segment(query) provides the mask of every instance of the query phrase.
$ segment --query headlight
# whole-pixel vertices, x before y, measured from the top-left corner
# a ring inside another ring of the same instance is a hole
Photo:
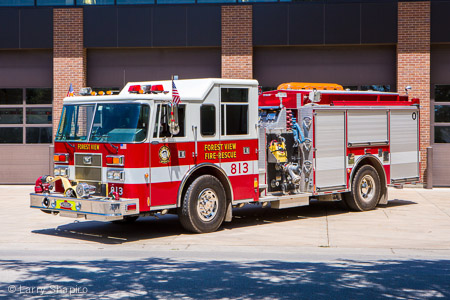
[[[69,175],[69,168],[66,166],[56,166],[54,169],[54,175],[57,176],[61,176],[68,177]]]
[[[107,179],[109,180],[120,181],[124,181],[125,177],[125,174],[123,170],[117,169],[109,169],[107,172]]]

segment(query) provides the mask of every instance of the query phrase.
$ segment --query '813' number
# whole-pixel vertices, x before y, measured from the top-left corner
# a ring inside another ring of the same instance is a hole
[[[233,163],[231,166],[231,174],[244,174],[248,173],[248,163]]]

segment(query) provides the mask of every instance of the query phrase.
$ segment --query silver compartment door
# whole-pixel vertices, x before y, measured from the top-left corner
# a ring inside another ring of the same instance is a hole
[[[391,110],[390,121],[390,139],[391,161],[390,171],[391,175],[391,179],[395,180],[402,179],[419,177],[419,161],[418,138],[418,114],[417,110]]]
[[[316,150],[315,161],[315,174],[317,191],[337,189],[346,187],[346,177],[345,154],[346,145],[345,144],[345,111],[323,111],[317,110],[315,118],[315,146]]]

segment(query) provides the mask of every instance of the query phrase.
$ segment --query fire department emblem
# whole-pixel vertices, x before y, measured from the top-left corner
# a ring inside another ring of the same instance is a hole
[[[159,156],[161,164],[162,163],[169,163],[170,161],[170,151],[169,147],[165,146],[162,146],[159,151]]]

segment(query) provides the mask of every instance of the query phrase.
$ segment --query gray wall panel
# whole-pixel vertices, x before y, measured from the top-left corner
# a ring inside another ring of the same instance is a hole
[[[37,178],[40,176],[51,173],[49,169],[49,160],[50,156],[49,145],[27,145],[26,146],[20,145],[0,145],[0,157],[3,157],[0,161],[0,184],[34,184]]]
[[[187,24],[186,7],[158,6],[154,8],[153,21],[153,46],[160,47],[185,46],[187,45]]]
[[[221,6],[187,6],[187,46],[221,46]]]
[[[286,45],[288,42],[288,23],[289,25],[288,12],[289,6],[284,4],[271,4],[267,5],[257,5],[253,6],[253,41],[254,45]]]
[[[360,19],[361,17],[360,4],[356,3],[347,3],[343,4],[329,4],[325,5],[325,44],[356,44],[360,43]]]
[[[398,6],[397,2],[381,3],[374,2],[376,3],[361,3],[361,43],[397,43],[397,22]],[[380,22],[374,21],[380,19]]]
[[[321,3],[302,3],[297,5],[291,5],[289,8],[289,45],[301,45],[324,44],[324,5]]]
[[[21,9],[20,20],[20,48],[53,48],[53,12],[52,8],[35,8],[31,9]]]
[[[150,47],[152,43],[151,29],[152,11],[150,7],[126,7],[118,7],[118,47]]]
[[[388,84],[395,89],[396,79],[396,50],[394,46],[328,46],[326,47],[258,47],[254,48],[254,77],[259,80],[262,86],[274,87],[283,82],[297,81],[312,82],[333,82],[345,85]]]
[[[221,55],[220,48],[183,48],[175,49],[163,48],[153,49],[94,49],[88,50],[87,61],[88,69],[87,80],[89,86],[98,87],[123,87],[125,83],[132,81],[159,80],[170,79],[172,75],[179,75],[180,79],[214,77],[221,77]]]
[[[450,11],[450,1],[431,1],[431,42],[450,42],[450,17],[449,19]]]
[[[450,84],[450,45],[432,45],[431,50],[431,84]]]
[[[19,9],[0,8],[0,48],[19,48],[20,46],[19,37],[20,39],[19,20]]]
[[[4,50],[0,52],[0,76],[1,80],[0,85],[3,87],[53,87],[53,58],[51,50]]]
[[[84,46],[88,48],[91,47],[117,47],[118,43],[117,38],[118,33],[117,24],[117,7],[84,7]]]

